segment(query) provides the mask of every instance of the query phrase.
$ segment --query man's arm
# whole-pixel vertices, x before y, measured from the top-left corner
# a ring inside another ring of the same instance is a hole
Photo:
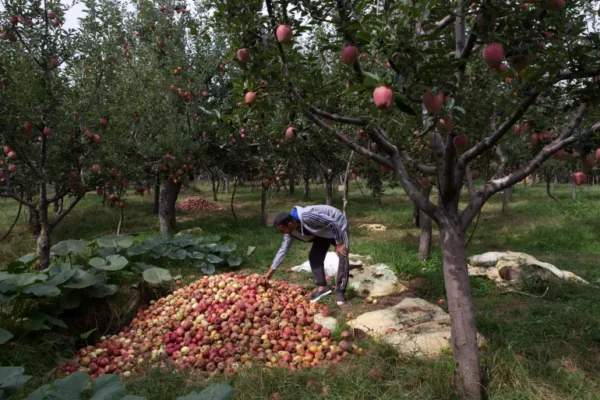
[[[275,271],[284,259],[292,244],[292,237],[288,234],[284,234],[281,246],[276,255],[271,265],[270,270]],[[274,273],[269,271],[269,277]]]

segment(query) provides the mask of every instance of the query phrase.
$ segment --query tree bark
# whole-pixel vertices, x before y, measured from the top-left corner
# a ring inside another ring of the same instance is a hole
[[[218,189],[216,185],[216,181],[214,176],[211,172],[210,177],[212,185],[213,201],[218,201],[217,199],[217,195]]]
[[[416,228],[420,227],[420,222],[421,210],[417,207],[419,206],[414,205],[413,208],[412,221],[412,225],[415,229]]]
[[[269,184],[262,183],[261,186],[262,190],[261,197],[261,220],[262,224],[266,225],[266,209],[267,197],[269,186]]]
[[[154,187],[154,192],[153,213],[158,215],[159,211],[159,207],[160,191],[160,187],[161,187],[159,179],[157,175],[156,180]]]
[[[37,236],[40,234],[41,230],[41,226],[39,212],[33,207],[29,207],[28,214],[28,224],[30,232],[34,235]]]
[[[119,212],[119,220],[116,234],[119,235],[121,234],[122,226],[123,228],[124,216],[124,212],[123,208],[120,207]]]
[[[502,213],[503,215],[507,215],[508,214],[509,202],[510,192],[510,188],[506,188],[503,192],[503,198]]]
[[[454,380],[461,399],[477,400],[481,399],[482,393],[477,340],[475,320],[475,316],[467,266],[465,246],[465,235],[456,216],[456,221],[449,220],[443,221],[440,225],[440,232],[444,274],[448,308],[452,323],[451,333],[453,354],[457,365]]]
[[[343,199],[343,214],[346,215],[347,213],[347,209],[348,201],[350,174],[354,152],[351,152],[348,161],[343,181],[344,188]]]
[[[325,175],[327,176],[324,176],[325,182],[325,195],[326,205],[327,205],[331,206],[333,201],[333,179],[334,178],[329,175]]]
[[[552,176],[547,176],[546,179],[546,190],[549,197],[556,201],[558,201],[558,198],[553,194],[552,189],[553,189],[552,182]]]
[[[294,195],[295,191],[295,181],[293,173],[290,173],[289,182],[289,193],[290,195]]]
[[[420,210],[420,218],[419,218],[421,227],[420,238],[419,250],[418,254],[419,260],[423,261],[428,259],[430,255],[431,250],[432,236],[432,223],[431,219],[424,211]],[[431,185],[429,185],[423,188],[422,192],[425,197],[429,199],[432,188]]]
[[[40,257],[37,263],[37,269],[41,270],[49,267],[50,263],[50,258],[51,238],[50,240],[51,228],[48,226],[43,226],[46,224],[40,224],[40,232],[38,233],[36,242],[37,246],[37,252]]]
[[[181,183],[175,183],[170,179],[165,179],[163,183],[163,188],[160,192],[159,211],[159,220],[160,232],[163,234],[173,234],[176,230],[176,219],[175,206],[179,192],[181,188]]]
[[[310,183],[309,178],[304,177],[306,178],[302,179],[304,180],[304,198],[306,201],[309,197],[310,191]]]

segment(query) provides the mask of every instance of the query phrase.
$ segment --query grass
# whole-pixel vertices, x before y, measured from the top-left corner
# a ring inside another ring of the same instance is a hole
[[[542,298],[503,292],[486,280],[472,279],[478,330],[488,341],[481,353],[482,369],[489,399],[598,399],[600,373],[600,291],[592,287],[569,284],[553,284]],[[494,196],[484,209],[468,249],[469,255],[498,250],[523,251],[575,273],[592,283],[600,280],[597,262],[600,258],[600,187],[579,188],[578,201],[570,200],[570,186],[557,186],[555,192],[561,200],[557,203],[547,197],[543,185],[530,188],[519,184],[507,215],[501,215],[502,195]],[[228,379],[234,387],[236,399],[268,399],[278,392],[281,399],[454,399],[452,388],[453,361],[448,355],[434,361],[398,357],[392,348],[364,339],[365,355],[337,365],[296,372],[252,368]],[[417,295],[433,302],[444,295],[440,250],[434,247],[430,261],[422,263],[416,259],[419,231],[411,227],[412,206],[400,188],[387,189],[381,210],[370,198],[352,190],[350,199],[351,247],[354,253],[371,256],[374,262],[388,264],[404,279],[420,278],[422,283]],[[263,227],[258,221],[260,193],[239,187],[235,203],[239,224],[234,221],[229,211],[177,215],[179,229],[201,227],[207,234],[233,235],[246,270],[265,273],[282,239],[272,228]],[[60,359],[70,357],[73,345],[49,346],[42,340],[22,339],[0,350],[0,365],[23,365],[34,378],[28,387],[32,389],[48,381],[52,369]],[[90,195],[70,214],[53,234],[53,242],[71,238],[87,239],[116,231],[118,210],[102,207],[99,197]],[[154,372],[128,381],[129,392],[153,399],[171,399],[207,385],[204,380],[193,375]],[[151,198],[129,196],[126,212],[125,233],[140,233],[142,238],[157,234],[158,220],[151,210]],[[11,236],[0,244],[0,266],[35,249],[35,243],[21,221]],[[306,260],[309,247],[298,242],[274,277],[312,285],[309,275],[289,272],[289,267]],[[301,192],[291,197],[280,192],[268,201],[268,211],[288,211],[292,205],[317,203],[324,199],[323,191],[316,189],[311,193],[311,201],[303,201]],[[0,199],[0,233],[9,226],[17,211],[15,202]],[[353,296],[337,315],[366,308],[361,299]],[[387,226],[386,232],[370,232],[357,226],[363,223],[381,223]],[[170,262],[163,265],[185,276],[199,271]],[[367,374],[372,367],[382,372],[381,380]],[[527,291],[539,297],[546,288],[532,287]],[[200,195],[210,199],[209,187],[199,187]],[[220,204],[229,208],[229,196],[221,195]],[[250,257],[246,255],[247,246],[257,247]],[[341,207],[341,196],[337,193],[334,205]],[[199,194],[190,189],[181,198]],[[329,298],[330,309],[338,311]]]

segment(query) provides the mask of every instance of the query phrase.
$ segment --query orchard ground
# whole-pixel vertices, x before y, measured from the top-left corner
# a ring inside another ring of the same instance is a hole
[[[488,281],[472,278],[478,331],[486,337],[488,343],[481,353],[484,380],[491,399],[596,399],[600,388],[600,289],[574,284],[554,284],[545,292],[546,286],[527,286],[526,294],[505,293]],[[518,184],[507,216],[501,214],[502,198],[499,194],[485,205],[467,254],[508,250],[526,252],[595,283],[600,279],[600,187],[581,187],[576,201],[570,200],[570,186],[557,185],[555,192],[561,202],[555,202],[546,196],[544,184],[528,187]],[[392,348],[361,338],[366,354],[340,364],[292,372],[278,369],[263,370],[256,367],[227,378],[232,384],[236,399],[311,399],[324,397],[338,399],[452,399],[452,379],[453,361],[450,353],[435,361],[426,361],[398,356]],[[374,262],[388,264],[403,278],[418,284],[411,293],[435,303],[444,296],[441,257],[435,241],[431,260],[421,264],[417,259],[419,230],[411,227],[412,205],[400,188],[386,189],[381,210],[369,196],[363,196],[353,183],[349,206],[352,252],[371,256]],[[221,194],[219,203],[229,211],[204,213],[178,214],[178,229],[201,227],[206,233],[232,236],[243,259],[242,271],[264,274],[281,242],[281,236],[273,229],[259,224],[260,192],[238,187],[234,206],[240,224],[235,222],[229,210],[230,195]],[[88,194],[53,234],[53,243],[66,239],[87,239],[115,232],[118,221],[118,209],[103,208],[100,197]],[[0,352],[0,365],[24,365],[27,374],[35,376],[25,387],[32,389],[52,379],[52,371],[60,357],[69,357],[69,350],[50,346],[37,338],[34,342],[24,340]],[[205,380],[179,373],[165,374],[159,372],[127,379],[129,394],[145,395],[150,399],[171,399],[207,385]],[[141,232],[140,238],[158,234],[158,218],[152,213],[151,196],[139,197],[128,195],[124,233]],[[35,245],[22,220],[8,239],[0,243],[0,265],[35,250]],[[313,286],[309,274],[290,273],[290,267],[306,260],[309,246],[297,243],[274,277]],[[286,211],[296,204],[320,204],[324,198],[323,190],[313,190],[310,201],[304,201],[300,190],[293,197],[280,192],[268,201],[269,211]],[[350,293],[348,303],[340,309],[333,303],[333,295],[325,301],[343,324],[346,314],[389,305],[392,299],[371,306]],[[0,227],[2,234],[12,222],[17,210],[16,202],[4,199],[0,203]],[[199,270],[174,264],[158,265],[169,268],[173,275],[202,275]],[[211,199],[209,186],[197,186],[182,193],[179,201],[196,194]],[[371,232],[357,227],[363,223],[380,223],[388,226],[385,232]],[[341,207],[341,195],[336,193],[333,205]],[[249,257],[245,254],[249,245],[257,248]],[[373,368],[381,373],[381,378],[368,374]]]

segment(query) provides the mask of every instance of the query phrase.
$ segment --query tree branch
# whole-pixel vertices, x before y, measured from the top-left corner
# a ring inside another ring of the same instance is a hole
[[[448,15],[441,20],[437,22],[435,27],[429,31],[423,32],[420,33],[421,36],[426,36],[433,35],[437,33],[438,33],[451,24],[455,21],[456,17],[455,15]]]
[[[340,116],[336,114],[332,114],[322,110],[316,107],[311,105],[309,107],[310,111],[322,117],[339,122],[344,123],[362,126],[366,126],[371,122],[367,120],[353,118],[349,117]]]
[[[51,228],[55,228],[58,223],[72,210],[85,195],[85,192],[77,195],[77,197],[71,202],[67,208],[63,209],[63,211],[57,215],[51,220],[53,221],[49,221],[49,226],[50,224]]]
[[[568,129],[550,144],[544,147],[529,163],[526,167],[511,174],[511,175],[493,180],[485,184],[483,188],[478,191],[475,198],[471,200],[461,215],[461,222],[465,230],[486,201],[493,195],[499,191],[512,186],[531,174],[539,168],[544,161],[557,151],[576,141],[578,138],[572,135],[582,122],[586,108],[586,104],[582,102],[575,117],[571,122]]]

